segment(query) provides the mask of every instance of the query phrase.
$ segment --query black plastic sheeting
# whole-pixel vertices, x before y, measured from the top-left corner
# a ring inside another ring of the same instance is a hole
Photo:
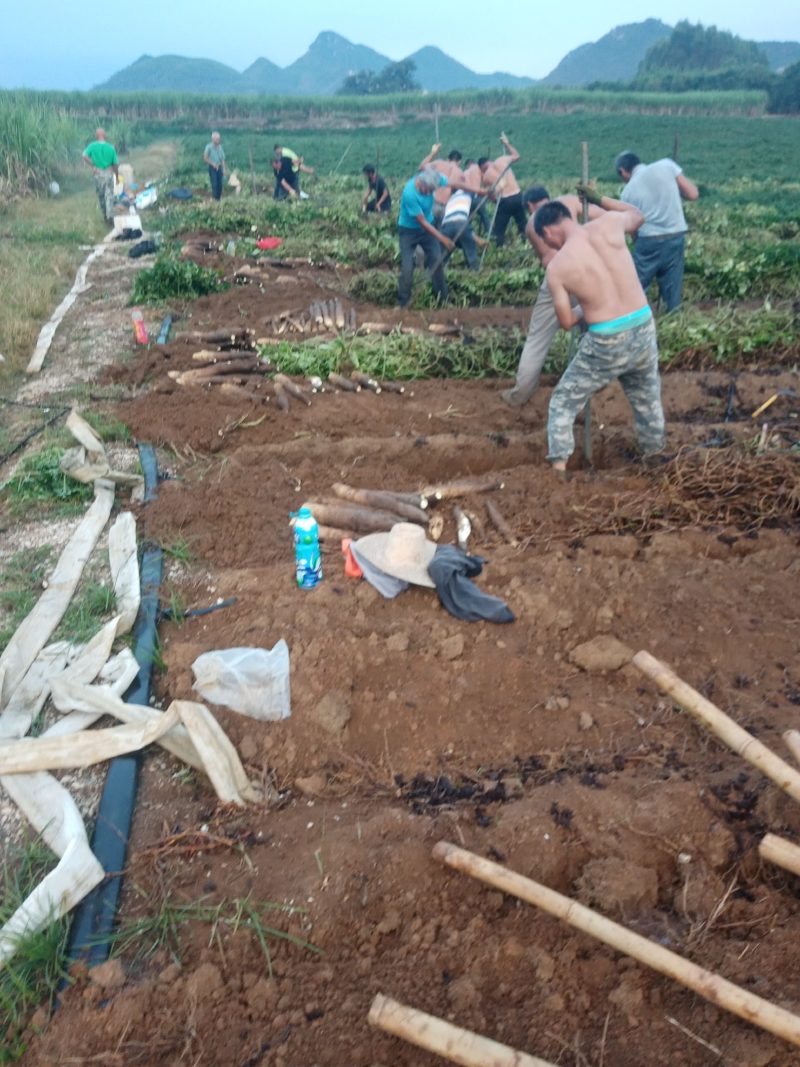
[[[141,752],[119,756],[111,761],[104,787],[91,843],[93,852],[106,872],[106,878],[84,898],[74,915],[67,952],[68,965],[80,959],[92,966],[105,961],[108,957],[126,859],[141,764]],[[141,605],[133,631],[135,640],[134,654],[139,664],[139,672],[125,695],[126,702],[147,705],[150,698],[152,671],[157,645],[158,592],[161,580],[163,559],[160,547],[147,544],[144,549],[141,566]],[[141,444],[138,449],[145,480],[145,501],[156,496],[158,474],[155,452],[152,446]]]

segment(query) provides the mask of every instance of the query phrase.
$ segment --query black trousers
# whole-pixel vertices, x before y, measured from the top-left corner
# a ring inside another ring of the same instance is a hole
[[[522,199],[522,194],[518,193],[511,196],[501,198],[498,202],[494,230],[497,246],[500,247],[504,244],[506,231],[510,221],[514,219],[520,234],[524,238],[528,217]]]

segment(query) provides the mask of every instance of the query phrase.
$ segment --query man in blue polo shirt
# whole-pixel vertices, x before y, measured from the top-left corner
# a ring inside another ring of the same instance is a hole
[[[681,200],[698,200],[698,187],[686,177],[676,162],[667,158],[645,165],[634,152],[623,152],[616,158],[615,167],[625,186],[619,199],[641,211],[645,220],[634,241],[633,258],[641,284],[646,293],[653,280],[657,281],[660,295],[667,312],[675,310],[681,303],[684,268],[685,236],[688,229]]]
[[[462,177],[446,177],[427,165],[406,183],[401,196],[398,230],[400,250],[400,274],[398,286],[398,303],[401,308],[407,306],[411,298],[414,269],[414,254],[417,247],[422,248],[425,256],[425,266],[430,274],[433,292],[440,304],[446,302],[448,293],[442,254],[439,245],[451,252],[455,246],[452,240],[437,230],[433,223],[434,190],[448,185],[466,190],[477,195],[481,189],[472,186]]]

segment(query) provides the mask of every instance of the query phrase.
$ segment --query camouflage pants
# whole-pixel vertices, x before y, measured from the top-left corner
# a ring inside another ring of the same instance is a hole
[[[114,204],[114,187],[115,181],[113,172],[110,170],[98,170],[94,175],[95,188],[103,217],[106,222],[112,221],[114,214],[113,206]]]
[[[550,399],[548,418],[548,460],[567,460],[574,450],[573,422],[577,414],[592,395],[614,380],[619,380],[633,411],[637,439],[643,454],[651,454],[663,449],[665,441],[665,425],[661,401],[657,341],[654,321],[650,320],[617,334],[603,334],[589,331],[583,336],[577,354],[568,366]]]

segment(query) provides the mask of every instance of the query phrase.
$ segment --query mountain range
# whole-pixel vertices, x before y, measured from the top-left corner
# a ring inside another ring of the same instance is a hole
[[[143,56],[95,88],[104,91],[168,91],[204,93],[286,95],[297,96],[334,94],[348,75],[361,70],[380,71],[393,61],[367,46],[355,44],[331,30],[320,33],[305,54],[284,68],[262,56],[241,73],[222,63],[207,58],[189,58],[175,55]],[[616,27],[597,41],[573,49],[542,81],[505,73],[478,74],[434,46],[426,46],[407,57],[416,64],[415,78],[425,91],[438,92],[469,88],[489,89],[518,88],[539,84],[554,86],[581,86],[596,81],[626,81],[633,77],[648,48],[671,33],[671,27],[657,19]],[[777,70],[800,59],[800,42],[764,42],[759,45],[766,52],[771,68]]]

